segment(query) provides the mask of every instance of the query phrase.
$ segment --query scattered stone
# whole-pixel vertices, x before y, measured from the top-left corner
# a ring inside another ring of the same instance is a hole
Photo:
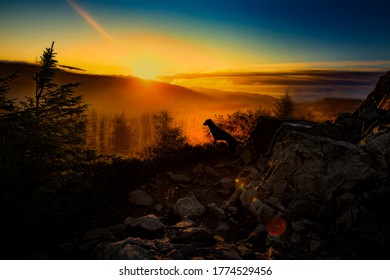
[[[204,165],[200,163],[201,164],[196,165],[193,170],[193,173],[200,175],[202,175],[204,170]]]
[[[217,259],[222,260],[240,260],[242,259],[238,252],[237,252],[233,246],[226,244],[221,244],[216,247],[216,255]]]
[[[229,190],[231,189],[218,189],[217,192],[223,195],[229,195],[231,191]]]
[[[219,175],[217,171],[213,168],[209,166],[205,166],[204,169],[204,174],[207,176],[214,177],[218,177]]]
[[[205,211],[205,209],[203,205],[201,205],[195,196],[191,196],[187,197],[178,199],[174,207],[175,214],[181,217],[187,216],[189,217],[198,216],[202,215]]]
[[[222,222],[220,222],[217,227],[216,230],[218,232],[229,231],[231,228],[230,224],[228,222],[224,221]]]
[[[213,237],[210,233],[210,232],[205,229],[201,227],[194,227],[190,228],[187,228],[182,231],[179,241],[181,243],[188,243],[186,244],[193,242],[200,242],[207,245],[211,245],[215,243],[215,241]]]
[[[293,233],[290,238],[291,241],[295,243],[297,243],[301,241],[301,235],[298,233]]]
[[[196,226],[196,223],[190,219],[186,216],[184,216],[180,222],[176,223],[176,225],[174,226],[181,228],[187,228]]]
[[[146,206],[149,207],[153,206],[154,202],[153,198],[145,191],[140,189],[137,189],[129,194],[129,202],[134,205]]]
[[[267,225],[269,221],[273,218],[275,214],[275,210],[268,205],[262,202],[258,199],[254,199],[256,200],[253,200],[249,207],[249,211],[258,219],[259,223],[264,224],[262,225]]]
[[[185,259],[182,253],[176,249],[174,249],[170,251],[167,255],[168,258],[176,260],[183,260]]]
[[[218,218],[220,218],[224,216],[225,214],[224,210],[220,209],[214,202],[212,203],[207,204],[208,210],[214,215]]]
[[[233,189],[235,188],[235,184],[233,179],[228,177],[224,178],[222,178],[219,182],[221,185],[223,189]]]
[[[320,242],[315,240],[311,240],[310,243],[310,248],[312,252],[314,252],[318,250],[321,247],[321,243]]]
[[[191,182],[191,179],[183,174],[173,174],[169,177],[171,177],[171,181],[172,180],[179,183],[187,183]]]
[[[154,207],[154,208],[157,212],[161,212],[162,210],[162,205],[160,204],[156,204]]]
[[[117,242],[109,244],[104,251],[104,255],[105,259],[114,260],[152,260],[156,259],[153,253],[148,249],[144,247],[145,243],[141,240],[132,238],[129,238],[124,240]]]
[[[140,236],[152,236],[156,237],[162,235],[164,231],[165,226],[161,222],[154,214],[151,214],[137,218],[130,217],[126,218],[124,222],[125,226],[126,229],[133,233],[133,235]]]
[[[266,226],[259,224],[255,229],[248,237],[248,242],[249,242],[254,245],[253,246],[261,248],[265,248],[266,242],[267,242],[268,232]]]
[[[240,198],[239,196],[242,205],[245,207],[249,207],[249,205],[253,202],[257,200],[257,190],[250,188],[248,189],[244,187],[241,191]]]
[[[150,214],[145,216],[137,218],[137,221],[140,227],[148,231],[155,232],[160,231],[164,229],[164,224],[162,224],[160,220],[153,214]]]
[[[257,259],[256,258],[256,256],[253,250],[250,249],[243,245],[239,245],[235,247],[236,251],[238,252],[242,259],[249,260]]]

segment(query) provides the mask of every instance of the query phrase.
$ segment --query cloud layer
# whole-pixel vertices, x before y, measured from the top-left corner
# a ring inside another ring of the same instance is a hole
[[[301,100],[316,99],[327,97],[358,98],[365,98],[374,87],[379,78],[386,71],[366,71],[316,70],[302,70],[298,71],[249,72],[240,71],[232,72],[221,72],[180,74],[169,76],[159,77],[164,81],[185,86],[194,87],[208,87],[227,90],[237,91],[246,91],[264,94],[276,95],[281,94],[288,88],[296,98]]]

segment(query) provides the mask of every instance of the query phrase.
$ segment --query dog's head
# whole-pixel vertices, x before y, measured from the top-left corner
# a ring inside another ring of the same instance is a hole
[[[204,126],[208,125],[207,126],[213,123],[214,122],[210,119],[207,119],[203,124]]]

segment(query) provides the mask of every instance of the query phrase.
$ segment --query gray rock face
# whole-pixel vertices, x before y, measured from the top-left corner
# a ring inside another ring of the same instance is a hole
[[[278,198],[284,202],[282,206],[286,207],[293,199],[310,200],[321,202],[329,201],[332,197],[333,192],[337,190],[349,190],[356,186],[357,182],[369,179],[377,176],[378,174],[370,165],[366,160],[365,154],[355,145],[340,141],[337,141],[327,138],[294,132],[290,132],[282,142],[276,144],[273,151],[273,155],[271,159],[274,169],[272,174],[262,187],[260,191],[268,191],[271,196]]]
[[[201,205],[195,196],[191,196],[187,197],[178,199],[174,207],[175,214],[181,217],[187,216],[190,217],[198,216],[202,215],[205,211],[205,209],[203,205]]]
[[[138,205],[150,207],[153,206],[154,202],[153,198],[145,191],[140,189],[138,189],[128,194],[130,195],[128,197],[130,203],[134,205]]]

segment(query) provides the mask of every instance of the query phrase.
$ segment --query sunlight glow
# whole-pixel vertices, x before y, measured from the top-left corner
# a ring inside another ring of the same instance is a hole
[[[164,72],[165,65],[163,60],[158,58],[157,56],[145,54],[142,54],[132,60],[130,67],[132,71],[132,75],[133,75],[140,78],[149,80],[151,79],[155,79],[159,76],[161,76]]]

